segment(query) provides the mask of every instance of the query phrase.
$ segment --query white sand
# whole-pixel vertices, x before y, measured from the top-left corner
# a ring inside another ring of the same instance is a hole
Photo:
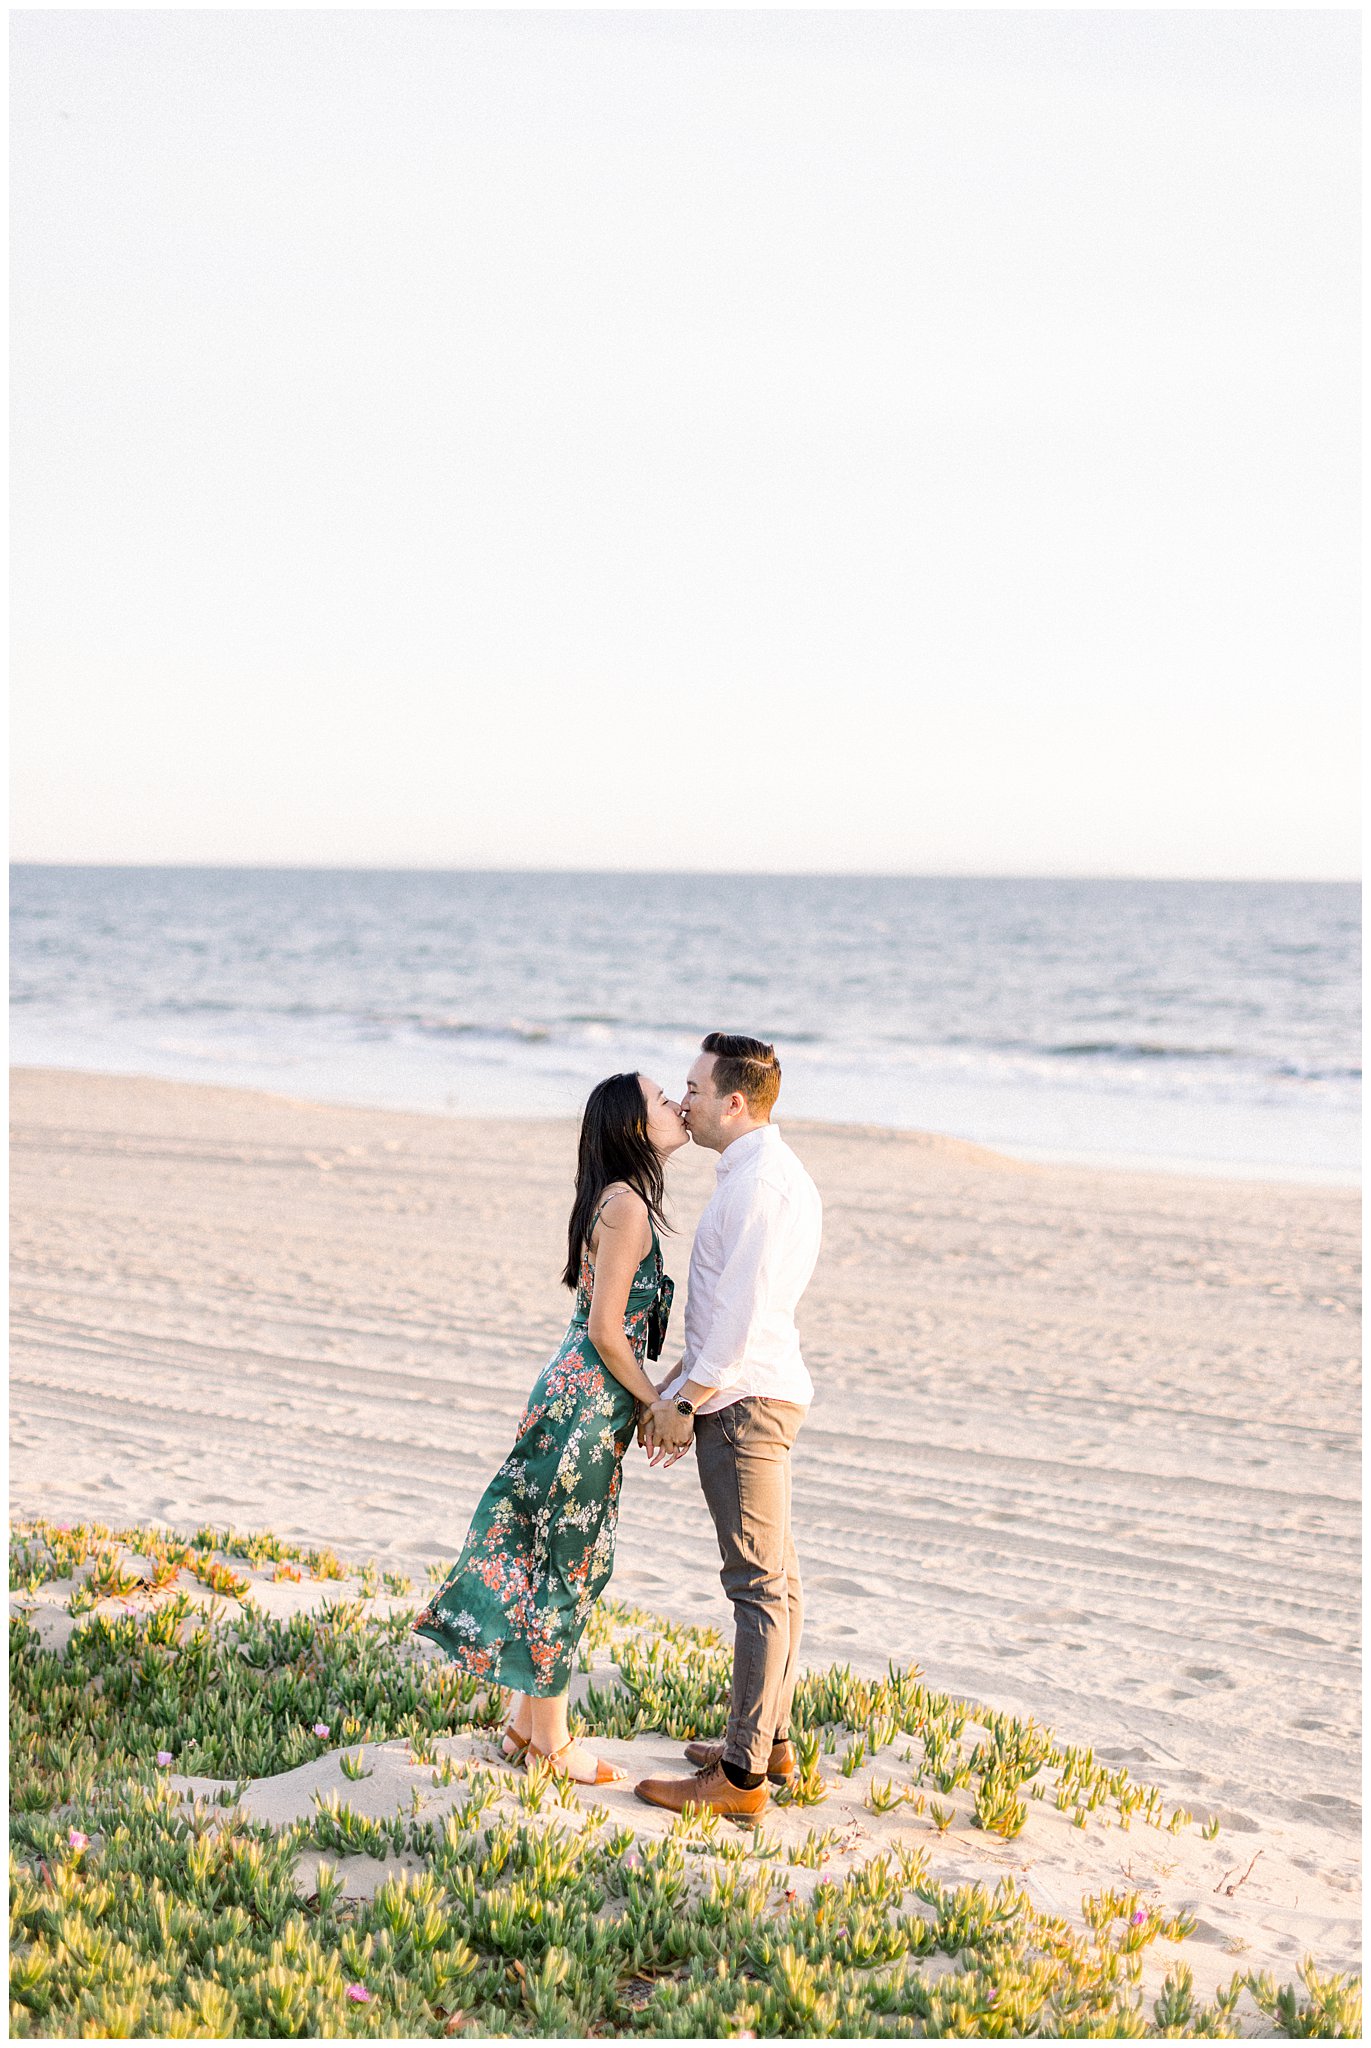
[[[879,1672],[888,1658],[921,1665],[932,1684],[1032,1715],[1225,1826],[1216,1843],[1144,1834],[1172,1857],[1168,1911],[1189,1886],[1218,1975],[1260,1965],[1288,1978],[1305,1951],[1327,1966],[1355,1966],[1359,1934],[1357,1197],[1344,1191],[1015,1165],[950,1141],[795,1124],[785,1128],[826,1196],[826,1249],[801,1322],[818,1396],[795,1456],[796,1525],[809,1605],[807,1660]],[[258,1527],[414,1572],[452,1555],[568,1311],[556,1278],[573,1166],[570,1125],[476,1123],[302,1104],[227,1090],[30,1071],[14,1077],[12,1505],[17,1514]],[[691,1464],[653,1474],[630,1459],[613,1592],[684,1620],[726,1624],[712,1533]],[[1083,1836],[1038,1806],[1015,1844],[969,1835],[965,1855],[1014,1868],[1043,1903],[1068,1904],[1137,1863],[1144,1832],[1103,1836],[1115,1863],[1102,1880]],[[686,1154],[671,1177],[680,1238],[667,1257],[683,1291],[691,1225],[712,1181],[712,1159]],[[1230,1901],[1223,1883],[1262,1851]]]

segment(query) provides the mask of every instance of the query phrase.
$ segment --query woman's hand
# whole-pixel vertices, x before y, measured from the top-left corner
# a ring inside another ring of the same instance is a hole
[[[674,1402],[660,1398],[650,1410],[650,1428],[654,1443],[654,1450],[662,1454],[661,1458],[654,1456],[650,1460],[655,1465],[660,1461],[667,1469],[680,1459],[690,1447],[694,1434],[694,1420],[692,1415],[682,1415],[677,1409]]]

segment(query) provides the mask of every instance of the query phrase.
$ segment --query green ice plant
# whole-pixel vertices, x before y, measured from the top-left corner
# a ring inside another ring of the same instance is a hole
[[[899,1731],[897,1721],[888,1713],[878,1713],[873,1718],[866,1732],[866,1740],[869,1751],[873,1758],[884,1748],[892,1746]]]
[[[865,1803],[873,1812],[882,1813],[889,1812],[903,1803],[906,1794],[890,1780],[879,1780],[873,1776],[866,1795]]]
[[[714,1810],[689,1802],[672,1823],[669,1832],[671,1837],[706,1847],[713,1846],[719,1839],[723,1818]]]
[[[125,1568],[114,1551],[103,1551],[98,1554],[88,1580],[89,1589],[97,1598],[121,1597],[135,1590],[141,1582],[137,1574]]]
[[[1027,1821],[1027,1807],[1017,1795],[1016,1785],[1012,1775],[987,1769],[976,1792],[973,1804],[973,1819],[976,1826],[1007,1838],[1019,1834]]]
[[[212,1591],[230,1598],[238,1599],[248,1591],[250,1582],[226,1565],[212,1559],[194,1564],[195,1576]]]
[[[804,1842],[787,1850],[787,1860],[792,1866],[818,1868],[829,1860],[831,1851],[840,1838],[840,1831],[834,1827],[822,1831],[808,1830]]]
[[[183,1567],[189,1563],[189,1552],[186,1546],[179,1544],[147,1543],[146,1550],[150,1568],[148,1582],[151,1590],[160,1592],[175,1584]]]
[[[796,1778],[790,1787],[779,1789],[775,1795],[778,1803],[811,1806],[821,1803],[828,1797],[828,1790],[819,1763],[821,1745],[819,1732],[807,1728],[794,1738],[798,1769]]]
[[[1295,1985],[1275,1986],[1267,1974],[1249,1974],[1244,1981],[1263,2013],[1287,2036],[1298,2037],[1360,2035],[1362,2020],[1361,1982],[1344,1974],[1321,1975],[1311,1957],[1306,1957],[1299,1968],[1306,1995],[1302,1997]]]
[[[341,1579],[347,1576],[346,1569],[331,1548],[310,1549],[304,1553],[304,1559],[315,1579]]]
[[[926,1851],[908,1838],[800,1898],[797,1869],[821,1870],[836,1831],[815,1834],[783,1860],[771,1835],[696,1816],[650,1843],[562,1786],[533,1813],[519,1809],[513,1773],[475,1764],[443,1771],[457,1802],[440,1815],[360,1816],[332,1789],[305,1820],[275,1831],[228,1805],[179,1801],[162,1758],[235,1785],[316,1759],[331,1740],[363,1745],[400,1737],[427,1759],[440,1738],[497,1729],[505,1695],[408,1655],[408,1614],[375,1617],[345,1598],[280,1623],[234,1605],[203,1617],[174,1589],[146,1610],[82,1620],[65,1655],[45,1651],[24,1619],[11,1625],[11,2031],[15,2036],[500,2035],[703,2037],[802,2035],[1230,2033],[1240,1981],[1205,2006],[1176,1968],[1150,2012],[1138,1984],[1150,1942],[1187,1932],[1124,1894],[1091,1900],[1083,1934],[1039,1913],[1011,1884],[944,1886],[929,1875]],[[796,1736],[803,1770],[859,1737],[874,1755],[897,1733],[917,1768],[931,1733],[938,1772],[964,1771],[981,1803],[1063,1777],[1084,1818],[1150,1816],[1148,1794],[1041,1732],[931,1692],[908,1670],[870,1681],[840,1669],[806,1675],[796,1699]],[[592,1625],[626,1681],[585,1706],[591,1733],[650,1725],[675,1738],[719,1727],[728,1690],[719,1637],[605,1603]],[[1296,1986],[1249,1980],[1272,2026],[1295,2034],[1350,2035],[1360,2031],[1359,1987],[1307,1964]],[[151,1560],[151,1532],[18,1525],[16,1573],[59,1577],[119,1543]],[[279,1539],[206,1529],[190,1547],[200,1565],[243,1557],[257,1569],[313,1567]],[[343,1860],[359,1854],[406,1864],[367,1901],[346,1895]]]

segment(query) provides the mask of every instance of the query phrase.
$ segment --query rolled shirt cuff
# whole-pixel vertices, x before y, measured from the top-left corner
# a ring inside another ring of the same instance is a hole
[[[718,1393],[733,1387],[744,1377],[745,1360],[725,1365],[698,1359],[689,1363],[683,1361],[676,1373],[662,1391],[662,1398],[675,1399],[688,1384],[707,1390],[702,1397],[705,1402]]]
[[[730,1363],[716,1363],[703,1359],[697,1359],[692,1365],[683,1369],[681,1384],[692,1383],[708,1387],[715,1392],[722,1391],[736,1384],[744,1376],[745,1360],[741,1359]]]

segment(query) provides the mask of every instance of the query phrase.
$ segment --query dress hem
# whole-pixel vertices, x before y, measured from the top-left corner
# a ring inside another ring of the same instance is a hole
[[[553,1698],[569,1690],[570,1672],[560,1684],[547,1685],[530,1674],[526,1679],[502,1675],[511,1651],[517,1656],[518,1645],[511,1643],[504,1646],[505,1654],[497,1646],[456,1644],[441,1630],[431,1625],[413,1627],[412,1633],[423,1637],[438,1646],[450,1662],[481,1681],[534,1698]],[[472,1661],[479,1656],[489,1656],[495,1659],[495,1669],[472,1670]]]

